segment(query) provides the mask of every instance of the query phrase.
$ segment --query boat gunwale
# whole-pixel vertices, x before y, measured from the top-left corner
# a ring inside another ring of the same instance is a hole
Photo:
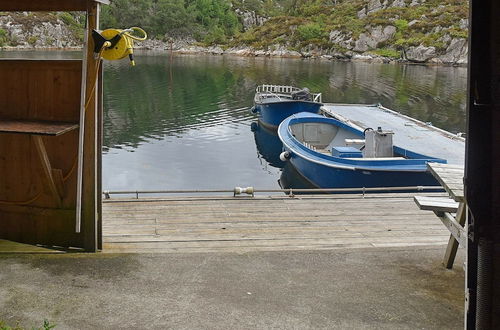
[[[308,103],[320,106],[320,107],[324,106],[324,103],[314,101],[302,100],[297,100],[289,99],[279,100],[275,102],[267,102],[257,101],[257,99],[254,100],[254,101],[256,105],[273,105],[281,103]]]
[[[333,125],[339,126],[349,131],[358,135],[363,136],[363,132],[345,123],[336,119],[310,113],[306,113],[302,112],[291,116],[285,119],[278,127],[278,135],[285,148],[289,149],[293,154],[306,160],[324,166],[334,168],[350,170],[386,171],[409,172],[427,172],[427,162],[447,163],[446,160],[417,153],[398,146],[393,147],[398,154],[414,157],[424,157],[418,158],[396,160],[392,159],[383,160],[379,159],[375,160],[368,158],[346,158],[336,157],[332,155],[326,155],[305,146],[290,132],[290,125],[309,122],[322,122]]]

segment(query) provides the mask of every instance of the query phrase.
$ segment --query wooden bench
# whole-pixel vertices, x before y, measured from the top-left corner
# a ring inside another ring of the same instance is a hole
[[[445,212],[452,213],[456,213],[459,205],[459,203],[452,200],[452,199],[445,197],[434,197],[418,196],[414,196],[414,200],[418,207],[422,210],[426,210],[433,211],[437,213],[441,214]]]
[[[467,237],[467,233],[464,227],[465,221],[465,204],[456,202],[450,198],[417,196],[414,196],[414,201],[421,210],[426,210],[433,211],[449,230],[452,236],[448,245],[443,262],[447,268],[451,268],[453,264],[459,244],[465,246]],[[454,244],[455,239],[458,244]]]

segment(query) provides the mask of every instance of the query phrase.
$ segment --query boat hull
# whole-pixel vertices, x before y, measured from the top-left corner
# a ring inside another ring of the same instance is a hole
[[[295,155],[289,160],[296,171],[313,186],[317,188],[358,188],[363,187],[367,188],[388,187],[405,187],[428,186],[439,186],[438,182],[429,172],[423,171],[384,171],[338,168],[334,166],[327,166],[315,163],[301,157]]]
[[[281,122],[286,118],[292,115],[300,112],[319,113],[322,104],[317,102],[294,100],[289,100],[289,101],[262,103],[255,103],[255,110],[259,115],[259,122],[266,127],[270,129],[276,130]]]

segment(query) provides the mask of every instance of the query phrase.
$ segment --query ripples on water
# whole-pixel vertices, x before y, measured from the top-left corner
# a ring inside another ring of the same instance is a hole
[[[213,56],[187,56],[147,53],[136,57],[137,67],[130,67],[126,61],[106,63],[104,86],[105,126],[104,182],[103,189],[230,189],[236,185],[266,188],[279,188],[277,181],[280,175],[279,163],[269,158],[269,148],[255,145],[270,138],[255,136],[249,127],[256,118],[248,111],[252,104],[255,87],[263,83],[296,85],[322,92],[324,102],[355,103],[377,103],[454,132],[464,131],[466,76],[466,68],[438,67],[282,59],[248,58]]]
[[[173,56],[163,53],[138,53],[136,57],[137,67],[130,67],[127,60],[106,62],[104,74],[104,98],[105,118],[103,168],[103,188],[109,190],[138,189],[230,189],[237,185],[244,186],[251,185],[261,188],[279,188],[277,181],[280,176],[279,162],[269,152],[279,148],[274,138],[265,135],[255,136],[249,127],[256,118],[248,111],[252,105],[255,86],[265,83],[301,86],[323,93],[323,102],[354,103],[381,103],[387,107],[453,132],[465,131],[466,68],[339,62],[312,60],[228,57],[218,56]],[[80,58],[81,52],[37,52],[0,52],[0,57],[63,58]],[[257,141],[261,152],[256,147]]]
[[[274,153],[280,146],[276,136],[261,132],[252,132],[250,126],[257,119],[249,112],[256,86],[263,83],[291,85],[306,87],[315,92],[323,92],[323,102],[381,104],[387,107],[453,132],[465,132],[466,68],[413,65],[375,64],[356,62],[338,62],[315,60],[227,57],[219,56],[170,56],[164,53],[137,53],[136,58],[137,67],[130,67],[127,60],[106,62],[104,74],[104,127],[103,188],[107,190],[188,189],[230,189],[237,185],[244,186],[251,185],[261,188],[279,188],[277,182],[283,165]],[[82,52],[6,51],[0,53],[0,58],[64,59],[69,58],[81,58]]]

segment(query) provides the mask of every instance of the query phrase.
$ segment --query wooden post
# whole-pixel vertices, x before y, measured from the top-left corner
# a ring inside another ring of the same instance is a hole
[[[97,88],[93,88],[97,82],[98,77],[97,64],[98,59],[94,58],[93,47],[93,42],[91,38],[92,29],[98,29],[99,13],[98,8],[99,4],[94,2],[88,2],[87,15],[87,25],[86,38],[87,42],[86,53],[84,62],[85,80],[85,96],[83,100],[83,106],[80,110],[84,112],[83,119],[83,127],[81,127],[83,140],[83,147],[79,152],[82,159],[81,178],[81,227],[84,239],[84,249],[93,252],[97,250],[97,175],[97,157],[101,157],[97,153],[97,124],[98,120],[97,115]]]
[[[102,80],[103,71],[102,64],[100,67],[98,81],[98,98],[97,111],[98,109],[97,118],[97,125],[98,129],[97,136],[97,199],[97,211],[98,215],[97,224],[97,248],[102,251],[102,183],[102,156],[103,134],[104,127],[103,122],[103,78]]]
[[[466,278],[466,329],[500,329],[500,290],[498,286],[500,279],[500,196],[498,188],[500,184],[500,154],[498,146],[500,141],[500,21],[497,17],[500,13],[500,2],[496,0],[470,0],[469,58],[466,159],[465,184],[465,194],[469,211],[468,218],[467,265]]]

